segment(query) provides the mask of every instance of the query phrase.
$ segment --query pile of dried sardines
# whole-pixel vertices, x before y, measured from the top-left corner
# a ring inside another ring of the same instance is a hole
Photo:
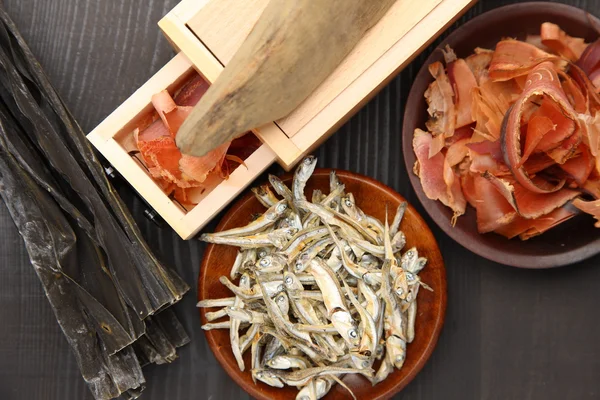
[[[189,338],[169,306],[178,301],[189,288],[181,278],[161,264],[149,250],[131,216],[107,179],[103,168],[81,130],[56,93],[36,60],[5,11],[0,6],[0,193],[24,241],[31,261],[60,326],[75,355],[82,374],[95,398],[137,398],[146,384],[141,368],[143,364],[172,362],[176,357],[176,348],[189,342]]]
[[[406,345],[414,339],[418,291],[421,286],[431,289],[417,276],[427,262],[414,247],[401,254],[406,241],[405,235],[399,229],[407,204],[403,203],[399,206],[391,226],[367,215],[358,208],[352,193],[345,193],[345,187],[333,171],[330,178],[330,194],[313,191],[311,203],[305,198],[304,189],[316,165],[316,159],[312,156],[305,159],[296,170],[291,190],[275,176],[268,177],[280,201],[267,185],[253,190],[258,199],[269,210],[246,226],[216,233],[201,235],[203,241],[240,247],[229,278],[224,276],[219,279],[235,296],[227,298],[202,300],[198,307],[223,307],[216,311],[206,313],[207,322],[202,329],[229,329],[233,353],[241,370],[245,369],[242,354],[251,349],[251,371],[253,378],[275,387],[297,386],[300,390],[296,399],[315,399],[323,397],[335,381],[345,386],[339,377],[345,374],[361,374],[375,384],[383,380],[396,368],[401,369],[405,359]],[[231,282],[239,277],[239,285]],[[375,360],[382,360],[376,369]]]

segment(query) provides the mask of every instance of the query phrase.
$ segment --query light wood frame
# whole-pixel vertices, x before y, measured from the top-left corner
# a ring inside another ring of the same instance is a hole
[[[195,207],[187,212],[169,198],[138,163],[132,158],[116,139],[121,134],[132,131],[143,117],[152,111],[151,96],[164,89],[174,90],[196,71],[210,83],[215,81],[228,61],[246,37],[268,0],[184,0],[159,22],[159,26],[173,46],[179,53],[88,135],[89,140],[118,171],[182,238],[190,239],[269,166],[276,161],[288,171],[304,156],[321,144],[351,116],[366,103],[443,30],[467,10],[477,0],[399,0],[377,25],[373,27],[332,75],[297,109],[284,119],[267,124],[253,131],[264,144],[246,160],[247,168],[239,167],[213,190]]]

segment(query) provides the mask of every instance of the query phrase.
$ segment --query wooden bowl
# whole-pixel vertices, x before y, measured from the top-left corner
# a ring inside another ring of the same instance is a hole
[[[446,306],[446,274],[441,255],[434,237],[424,221],[410,204],[401,226],[407,237],[407,248],[416,246],[420,255],[427,257],[428,263],[420,274],[424,282],[433,288],[434,292],[420,290],[418,296],[418,312],[415,339],[408,345],[406,362],[401,370],[397,370],[384,381],[374,387],[362,376],[346,376],[343,380],[354,392],[358,399],[388,399],[407,385],[422,368],[430,356],[436,344],[444,321]],[[234,380],[255,399],[294,399],[298,391],[294,388],[286,387],[282,389],[274,388],[260,382],[254,383],[248,370],[250,365],[249,350],[245,355],[246,371],[240,372],[231,350],[228,330],[214,330],[206,332],[207,341],[215,356],[229,375]],[[359,207],[367,213],[384,221],[386,203],[389,210],[394,210],[405,199],[390,188],[367,177],[344,171],[336,171],[340,179],[346,186],[346,191],[354,194]],[[236,254],[236,248],[222,245],[209,244],[206,249],[200,272],[198,287],[199,300],[229,297],[233,294],[218,281],[220,276],[228,276]],[[264,212],[264,207],[260,205],[251,192],[234,204],[216,227],[216,232],[248,224],[251,214]],[[311,198],[312,191],[317,188],[325,193],[329,192],[329,169],[317,169],[309,181],[306,190],[307,197]],[[336,384],[325,398],[329,400],[350,398],[349,393]],[[200,309],[200,313],[202,324],[206,323],[205,310],[211,311],[215,309]],[[282,179],[289,184],[292,179],[292,175],[287,175]]]
[[[405,162],[413,188],[428,214],[447,234],[464,247],[481,256],[500,263],[521,268],[547,268],[561,266],[577,262],[590,257],[600,252],[600,231],[594,227],[593,219],[589,216],[578,216],[537,237],[524,241],[517,238],[510,240],[495,233],[478,234],[476,224],[476,211],[468,205],[466,214],[460,217],[453,228],[450,222],[453,213],[440,202],[428,199],[424,193],[419,179],[412,171],[415,159],[412,143],[414,128],[424,129],[427,118],[427,106],[424,96],[424,92],[433,79],[427,69],[429,64],[444,59],[441,50],[448,44],[454,49],[458,57],[465,57],[472,53],[475,47],[494,48],[496,43],[503,37],[514,37],[523,40],[527,34],[539,34],[540,26],[545,21],[556,23],[569,34],[578,37],[583,37],[588,41],[595,41],[598,37],[589,20],[600,26],[600,20],[577,8],[561,4],[542,2],[530,2],[511,5],[495,9],[474,18],[456,30],[441,43],[425,62],[415,79],[408,98],[403,121],[403,149]]]

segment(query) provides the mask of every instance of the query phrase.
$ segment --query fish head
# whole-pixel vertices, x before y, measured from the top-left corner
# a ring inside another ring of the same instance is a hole
[[[282,199],[284,200],[280,200],[279,202],[275,204],[274,209],[277,215],[278,216],[282,215],[288,210],[288,206],[286,200]]]
[[[279,272],[283,270],[287,264],[286,259],[282,256],[278,254],[268,254],[258,260],[255,264],[256,268],[262,273],[273,272]]]
[[[318,159],[314,156],[310,155],[305,157],[299,165],[296,170],[295,175],[295,179],[300,179],[305,181],[308,180],[314,171]]]
[[[406,342],[400,338],[394,335],[390,335],[386,340],[386,347],[392,362],[397,369],[401,369],[405,361],[406,355]]]
[[[330,173],[330,191],[332,191],[336,189],[340,184],[340,182],[334,169]]]
[[[299,290],[303,289],[303,285],[302,284],[294,273],[287,271],[285,271],[283,275],[283,281],[288,290]]]
[[[409,288],[407,280],[407,274],[401,270],[394,281],[393,286],[393,290],[397,297],[402,300],[406,300],[409,293]]]
[[[374,358],[365,354],[363,354],[357,351],[351,351],[350,353],[350,357],[352,362],[357,369],[364,369],[371,368],[372,364],[373,364]]]
[[[342,208],[346,213],[349,216],[354,219],[358,219],[359,216],[356,208],[355,199],[352,193],[348,193],[347,195],[341,198],[341,204]]]
[[[360,341],[360,337],[359,332],[353,319],[348,311],[341,310],[335,312],[331,315],[331,319],[332,323],[336,329],[347,343],[351,349],[359,347]]]
[[[239,286],[242,290],[246,291],[250,290],[251,284],[251,279],[248,273],[247,272],[241,275],[239,282]]]
[[[285,289],[282,280],[276,280],[272,281],[268,281],[263,283],[263,286],[267,293],[267,296],[272,297],[279,293]],[[258,287],[261,291],[259,283],[257,284]]]
[[[415,247],[413,247],[405,252],[402,256],[401,258],[401,262],[400,264],[403,269],[407,271],[414,271],[416,263],[419,257],[418,258],[418,253]]]
[[[423,257],[419,257],[415,265],[413,270],[408,270],[410,271],[416,274],[417,274],[424,268],[427,263],[427,258]]]
[[[419,290],[420,286],[420,284],[416,283],[415,284],[409,285],[408,293],[405,300],[407,303],[411,303],[415,300],[416,300]]]
[[[279,377],[272,372],[267,370],[261,369],[253,369],[252,372],[252,377],[254,381],[258,380],[270,386],[279,388],[283,388],[284,384]]]
[[[270,221],[274,221],[280,218],[280,217],[286,213],[289,208],[287,203],[284,199],[279,201],[272,206],[266,211],[264,215],[267,220]]]
[[[291,364],[288,358],[287,357],[283,357],[279,355],[272,358],[265,363],[271,368],[276,369],[287,369],[291,368]]]
[[[284,186],[287,190],[287,188],[280,178],[274,175],[270,174],[268,176],[268,180],[275,190],[275,191],[279,192]]]
[[[289,313],[290,306],[289,302],[289,298],[285,292],[281,292],[276,296],[274,300],[278,307],[281,311],[283,315],[288,315]]]
[[[406,237],[404,233],[405,232],[399,231],[394,236],[391,241],[391,244],[394,252],[397,252],[401,250],[405,246],[406,242]]]
[[[311,259],[310,255],[306,252],[302,252],[297,258],[294,264],[294,271],[295,273],[299,273],[303,272],[307,269],[310,264]]]
[[[268,248],[264,247],[256,250],[256,254],[258,258],[262,258],[271,253],[271,250]]]

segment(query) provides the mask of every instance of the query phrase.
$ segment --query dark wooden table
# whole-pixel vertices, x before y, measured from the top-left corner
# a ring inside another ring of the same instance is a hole
[[[447,265],[449,298],[446,324],[434,354],[424,369],[398,398],[407,399],[600,399],[600,256],[567,268],[547,271],[518,270],[493,263],[472,254],[455,243],[428,220],[438,240]],[[172,51],[155,24],[178,0],[4,0],[6,7],[68,105],[85,130],[89,131],[172,57]],[[55,320],[17,232],[4,206],[0,202],[0,400],[78,400],[92,398],[79,374],[75,360]],[[424,213],[409,184],[401,153],[400,132],[404,103],[412,80],[430,49],[420,56],[386,88],[316,152],[320,167],[336,167],[365,174],[392,186]],[[193,342],[181,350],[179,359],[171,365],[145,368],[148,386],[142,398],[149,400],[208,399],[242,399],[247,397],[217,364],[204,339],[195,305],[196,291],[192,290],[176,308]],[[204,246],[196,241],[184,242],[168,230],[159,230],[142,218],[142,207],[126,188],[122,188],[124,197],[136,216],[151,246],[194,287]],[[455,26],[485,11],[514,1],[481,0]],[[600,16],[600,1],[566,1]]]

